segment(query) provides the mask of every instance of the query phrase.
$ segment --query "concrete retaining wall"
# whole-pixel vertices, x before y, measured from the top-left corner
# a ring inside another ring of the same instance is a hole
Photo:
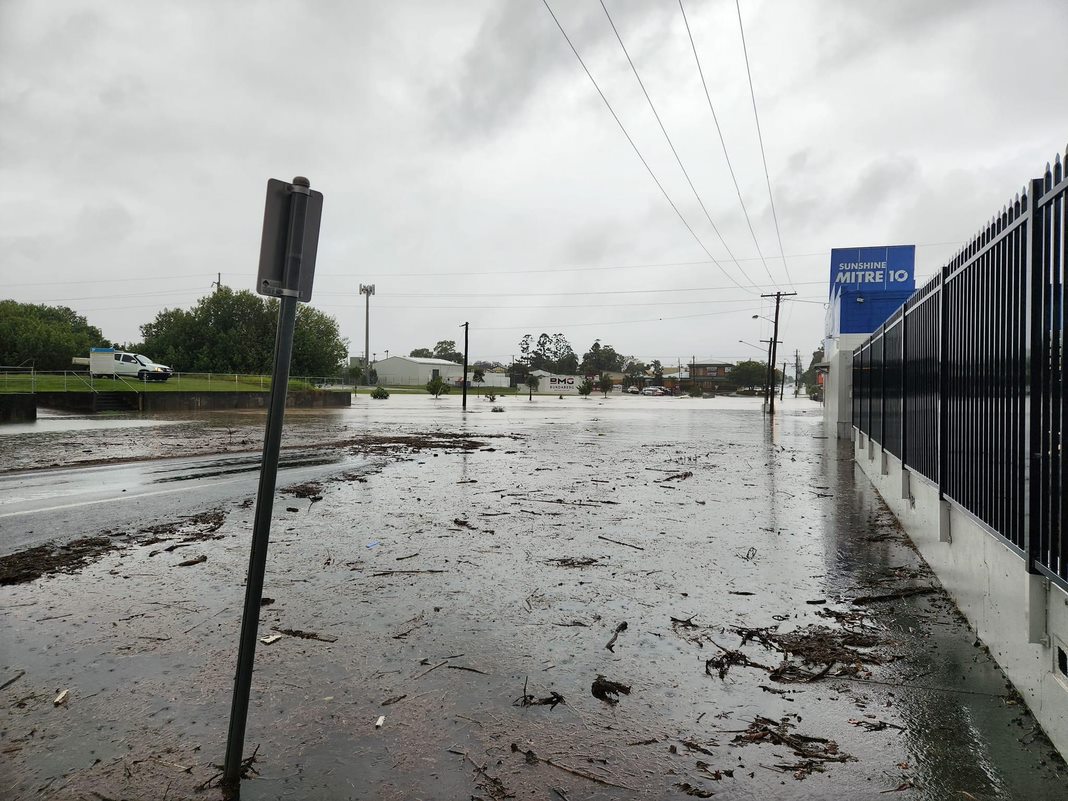
[[[1068,659],[1068,594],[1044,578],[1027,573],[1023,557],[970,514],[950,501],[940,501],[936,485],[902,467],[901,461],[854,429],[854,454],[859,467],[876,488],[976,632],[1027,703],[1033,714],[1062,755],[1068,756],[1068,678],[1057,659]]]
[[[8,423],[31,422],[35,421],[37,417],[37,403],[33,394],[5,394],[0,394],[0,423]]]
[[[131,408],[153,413],[173,411],[207,411],[246,408],[266,408],[269,400],[269,392],[169,392],[120,393],[132,397]],[[303,391],[287,393],[287,408],[337,408],[351,406],[351,392],[316,392]],[[85,413],[93,412],[93,392],[37,392],[37,403],[42,406]]]

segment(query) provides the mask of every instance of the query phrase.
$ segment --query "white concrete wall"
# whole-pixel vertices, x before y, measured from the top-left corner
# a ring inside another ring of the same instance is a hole
[[[839,439],[851,438],[852,426],[852,354],[854,349],[862,344],[868,338],[868,334],[845,334],[837,337],[830,337],[825,340],[825,359],[830,367],[825,379],[824,390],[824,417],[828,432],[833,430]]]
[[[1068,594],[1043,578],[1027,574],[1023,558],[966,512],[950,502],[939,500],[937,486],[903,468],[900,461],[854,429],[854,454],[857,463],[895,515],[985,645],[1023,697],[1034,715],[1062,755],[1068,755],[1068,686],[1057,670],[1057,646],[1068,652]]]

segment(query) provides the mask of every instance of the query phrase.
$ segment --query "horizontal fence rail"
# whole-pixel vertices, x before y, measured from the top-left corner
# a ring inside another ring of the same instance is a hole
[[[206,391],[267,392],[271,389],[271,375],[207,373],[173,373],[166,381],[140,380],[134,376],[94,377],[87,372],[69,371],[38,371],[31,368],[0,367],[0,393],[155,391]],[[288,387],[289,391],[312,390],[329,390],[352,391],[355,387],[351,378],[313,376],[309,377],[290,377]]]
[[[1068,180],[1060,154],[1041,178],[1034,180],[966,246],[853,353],[853,426],[909,468],[937,485],[941,496],[972,515],[1028,561],[1028,567],[1068,589],[1068,532],[1065,528],[1065,486],[1064,287],[1068,229]]]

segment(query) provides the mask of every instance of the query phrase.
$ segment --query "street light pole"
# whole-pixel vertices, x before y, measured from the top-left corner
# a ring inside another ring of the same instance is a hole
[[[359,294],[364,295],[366,299],[365,310],[365,349],[364,358],[365,380],[366,384],[370,385],[370,369],[369,332],[369,308],[370,296],[375,295],[375,284],[367,285],[359,284]]]
[[[465,330],[463,361],[462,392],[462,408],[465,412],[467,408],[467,384],[468,362],[469,325],[469,322],[466,322],[461,325]]]

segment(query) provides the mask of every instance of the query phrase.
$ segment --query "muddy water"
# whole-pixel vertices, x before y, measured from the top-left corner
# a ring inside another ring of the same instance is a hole
[[[256,750],[255,777],[243,784],[243,798],[454,798],[685,799],[707,791],[728,799],[1063,798],[1064,767],[944,594],[932,593],[857,607],[851,599],[937,584],[864,480],[854,481],[850,450],[824,438],[817,406],[788,402],[773,428],[747,399],[505,399],[502,415],[477,398],[463,417],[456,400],[395,396],[384,403],[360,399],[346,412],[288,418],[293,438],[326,442],[365,433],[463,432],[483,443],[478,450],[400,447],[370,452],[371,468],[322,485],[321,502],[288,494],[277,505],[260,628],[315,632],[321,640],[286,636],[258,650],[246,752]],[[181,525],[160,543],[114,533],[121,548],[74,573],[0,589],[4,627],[1,681],[27,671],[3,691],[2,779],[9,797],[213,798],[217,789],[195,792],[222,758],[252,510],[235,496],[215,540],[184,537]],[[857,653],[878,663],[791,664],[811,681],[778,682],[768,671],[789,657],[755,640],[743,646],[734,626],[792,632],[811,626],[869,634],[880,644]],[[190,447],[208,449],[234,421],[217,417],[181,420]],[[631,687],[614,705],[592,696],[590,686],[599,674]],[[732,664],[722,680],[707,661],[734,651],[762,667]],[[78,440],[106,455],[109,444],[82,430]],[[556,692],[565,703],[522,706],[520,698],[546,699]],[[177,564],[201,554],[208,560],[185,568]],[[605,647],[623,621],[612,652]],[[70,700],[52,706],[63,688]]]

